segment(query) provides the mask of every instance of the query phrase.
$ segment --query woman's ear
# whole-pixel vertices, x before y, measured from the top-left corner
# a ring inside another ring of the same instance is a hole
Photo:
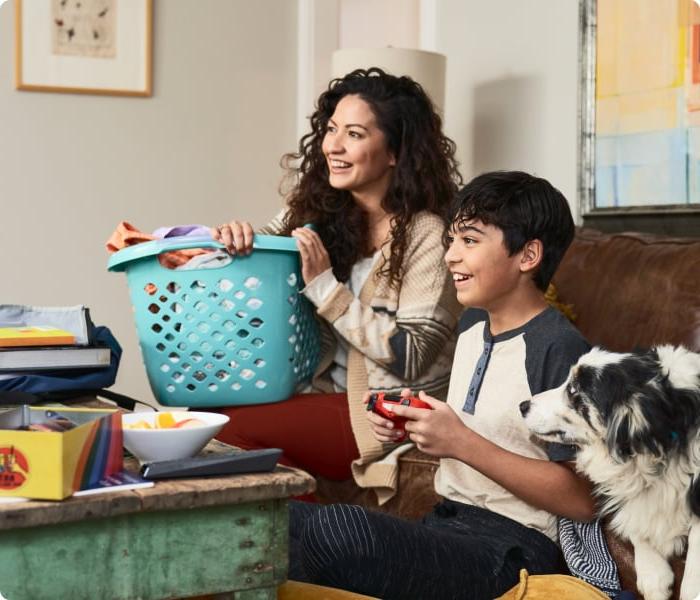
[[[527,241],[521,252],[521,257],[520,270],[523,272],[530,272],[538,268],[543,258],[543,245],[539,238]]]

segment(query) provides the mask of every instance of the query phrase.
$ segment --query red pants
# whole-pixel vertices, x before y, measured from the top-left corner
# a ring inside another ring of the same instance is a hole
[[[216,411],[229,416],[230,420],[217,437],[220,441],[245,449],[274,447],[283,449],[282,464],[300,468],[311,474],[334,480],[345,480],[351,478],[350,463],[360,456],[350,424],[350,417],[345,394],[300,394],[278,403],[223,408]]]

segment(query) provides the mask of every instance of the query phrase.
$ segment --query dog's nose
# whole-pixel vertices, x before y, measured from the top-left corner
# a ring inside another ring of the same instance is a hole
[[[522,416],[526,417],[529,411],[531,404],[532,403],[528,400],[524,401],[519,404],[519,408]]]

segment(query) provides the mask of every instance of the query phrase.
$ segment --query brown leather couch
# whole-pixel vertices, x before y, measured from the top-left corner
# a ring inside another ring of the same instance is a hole
[[[605,234],[592,229],[580,228],[554,279],[560,301],[571,306],[576,317],[576,325],[591,343],[616,351],[627,351],[662,343],[681,344],[700,353],[700,238],[674,238],[635,233]],[[384,507],[377,507],[374,493],[358,488],[352,481],[336,482],[321,479],[317,480],[317,496],[321,502],[343,502],[359,504],[411,518],[418,518],[428,511],[437,500],[433,487],[433,478],[438,461],[413,448],[400,458],[399,492]],[[636,592],[632,546],[606,530],[609,547],[619,567],[623,588]],[[678,558],[673,560],[676,582],[673,598],[677,598],[684,560]]]

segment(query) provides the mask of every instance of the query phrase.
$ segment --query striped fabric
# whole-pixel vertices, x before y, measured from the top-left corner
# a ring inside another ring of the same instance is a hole
[[[617,566],[607,547],[599,521],[588,523],[577,522],[563,517],[558,519],[559,540],[567,565],[573,575],[595,586],[612,598],[618,597],[621,588]]]

